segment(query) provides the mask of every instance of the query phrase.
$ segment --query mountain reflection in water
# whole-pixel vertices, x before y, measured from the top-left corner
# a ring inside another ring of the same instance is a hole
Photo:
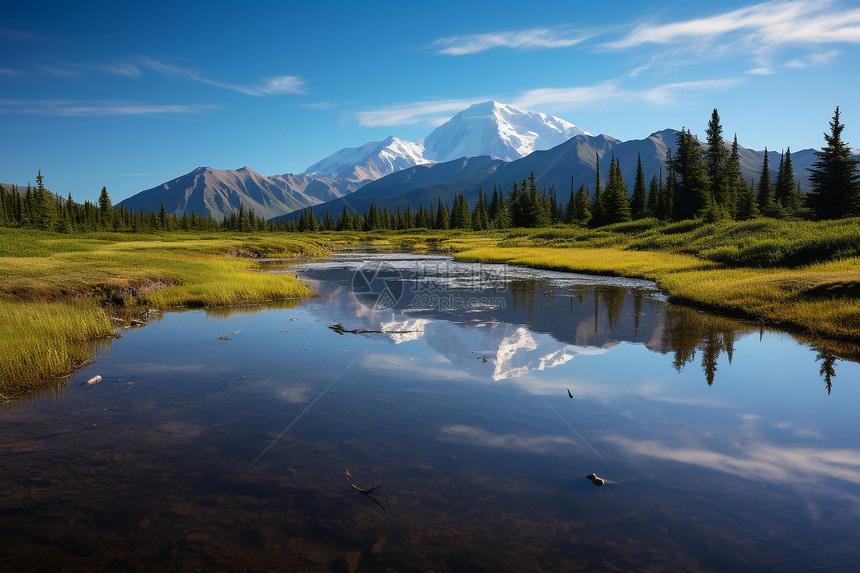
[[[0,406],[0,567],[5,570],[484,571],[849,571],[860,562],[860,452],[856,408],[860,395],[856,346],[846,343],[814,341],[672,304],[651,282],[455,262],[443,257],[353,254],[282,270],[311,283],[319,298],[216,310],[156,313],[145,327],[123,331],[122,338],[97,349],[96,362],[49,392]],[[81,385],[97,374],[101,383]]]

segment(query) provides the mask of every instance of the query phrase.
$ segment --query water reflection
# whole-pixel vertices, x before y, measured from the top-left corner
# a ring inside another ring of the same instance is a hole
[[[860,454],[855,406],[860,397],[860,367],[853,346],[796,340],[786,334],[672,305],[651,283],[497,267],[484,269],[406,256],[391,259],[397,274],[367,274],[365,293],[401,293],[393,307],[381,296],[368,307],[352,295],[352,277],[365,258],[359,255],[295,270],[322,294],[319,298],[264,311],[259,307],[169,313],[113,342],[111,352],[67,382],[58,401],[45,396],[0,411],[1,564],[9,570],[73,570],[564,571],[571,570],[762,571],[851,570],[860,559],[855,525],[860,512]],[[841,377],[828,397],[818,376],[833,382],[836,367]],[[385,511],[351,485],[368,490],[382,482],[372,494]],[[584,477],[593,473],[607,481],[600,489]],[[97,373],[104,381],[91,387],[79,384]]]
[[[756,333],[761,338],[766,330],[758,324],[732,319],[673,304],[649,281],[538,271],[507,266],[458,263],[447,257],[354,253],[323,263],[312,263],[289,269],[311,283],[316,292],[326,293],[323,304],[332,317],[352,329],[383,330],[394,344],[422,339],[448,360],[473,373],[487,371],[477,361],[485,357],[493,364],[492,377],[494,381],[516,378],[532,370],[541,370],[564,364],[579,354],[599,354],[622,342],[638,343],[657,353],[673,355],[672,365],[678,373],[697,361],[709,387],[714,384],[722,361],[731,365],[737,340]],[[353,295],[353,276],[384,260],[403,284],[397,291],[399,299],[388,308],[369,308]],[[838,360],[859,361],[857,345],[794,336],[800,342],[815,348],[828,395],[831,391]]]

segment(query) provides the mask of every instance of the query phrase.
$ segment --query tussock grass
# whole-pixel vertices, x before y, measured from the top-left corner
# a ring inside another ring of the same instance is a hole
[[[311,296],[310,290],[290,273],[261,273],[254,257],[276,257],[293,258],[324,255],[332,246],[356,241],[355,235],[326,236],[278,235],[270,234],[227,236],[222,233],[167,233],[143,236],[105,233],[71,236],[27,230],[0,228],[0,393],[17,392],[31,385],[72,371],[92,354],[93,341],[112,334],[112,325],[103,305],[168,309],[177,306],[214,307]]]
[[[89,359],[98,345],[98,340],[113,335],[111,322],[104,310],[92,301],[80,302],[5,302],[0,305],[0,330],[4,334],[0,339],[0,394],[16,394],[35,381],[43,381],[71,372]]]

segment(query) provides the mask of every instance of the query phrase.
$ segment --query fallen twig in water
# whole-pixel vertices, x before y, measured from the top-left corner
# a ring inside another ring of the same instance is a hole
[[[287,328],[279,329],[279,332],[289,331],[293,330],[306,329],[306,327],[290,327],[292,328]]]
[[[349,472],[348,468],[345,467],[346,478],[349,482],[352,488],[361,493],[367,497],[383,510],[383,512],[387,512],[384,507],[372,494],[376,490],[381,487],[382,483],[374,485],[367,489],[356,486],[351,480],[351,476]]]
[[[231,341],[233,336],[242,332],[244,330],[240,330],[232,333],[213,338],[213,340],[222,340]]]
[[[414,333],[420,331],[414,330],[376,330],[360,329],[360,328],[348,330],[343,327],[342,323],[338,323],[330,326],[328,328],[341,335],[348,333],[353,334],[361,334],[376,333],[391,334]]]

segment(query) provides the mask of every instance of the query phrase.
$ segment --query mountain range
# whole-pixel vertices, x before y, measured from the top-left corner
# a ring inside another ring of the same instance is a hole
[[[594,186],[596,156],[600,158],[601,179],[605,182],[611,156],[617,157],[631,191],[639,157],[647,180],[662,169],[668,147],[675,148],[678,132],[667,128],[641,140],[621,141],[607,135],[593,135],[560,118],[488,100],[461,111],[417,143],[391,136],[353,148],[344,148],[308,167],[304,173],[264,176],[245,166],[234,171],[203,167],[135,195],[119,203],[134,211],[158,211],[163,203],[167,213],[205,213],[219,219],[242,207],[264,218],[286,220],[296,218],[300,210],[311,207],[318,218],[330,213],[363,211],[373,203],[394,208],[427,206],[439,200],[450,203],[461,192],[472,204],[481,188],[490,194],[495,186],[509,193],[514,182],[524,180],[533,172],[540,187],[555,187],[560,199],[566,200],[572,185]],[[742,176],[749,181],[759,180],[765,152],[739,147]],[[808,188],[808,169],[816,159],[812,148],[791,153],[795,174],[803,188]],[[779,162],[780,154],[771,150],[767,155],[774,178]]]
[[[566,202],[572,189],[584,184],[593,190],[596,175],[595,162],[599,155],[602,184],[606,183],[611,156],[618,158],[630,193],[634,184],[637,162],[640,157],[647,182],[663,168],[667,149],[675,151],[678,132],[671,128],[654,133],[642,140],[621,141],[606,135],[580,134],[549,150],[536,151],[520,159],[508,162],[488,157],[467,157],[444,163],[412,167],[370,183],[353,193],[311,208],[319,220],[329,211],[335,216],[343,211],[364,212],[372,203],[402,210],[408,205],[414,212],[422,203],[426,208],[440,200],[451,205],[458,194],[462,194],[474,206],[480,188],[490,195],[496,186],[506,193],[511,191],[514,182],[521,182],[534,173],[538,186],[556,189],[558,198]],[[749,181],[759,181],[765,153],[740,147],[739,151],[742,176]],[[815,160],[814,149],[805,149],[791,154],[795,174],[804,189],[808,184],[807,170]],[[780,157],[779,152],[768,152],[769,165],[775,180]],[[297,213],[281,216],[275,220],[291,220],[298,217]],[[729,141],[723,143],[729,149]]]
[[[126,199],[119,203],[134,211],[159,211],[163,201],[166,212],[180,215],[184,212],[210,215],[219,219],[242,206],[266,218],[271,218],[351,194],[369,183],[411,167],[432,165],[468,156],[492,156],[504,161],[519,159],[537,150],[549,149],[585,131],[560,118],[490,101],[473,105],[455,115],[419,142],[411,142],[391,136],[381,141],[373,141],[356,148],[344,148],[310,166],[304,173],[264,176],[246,167],[236,170],[225,170],[203,167]]]

